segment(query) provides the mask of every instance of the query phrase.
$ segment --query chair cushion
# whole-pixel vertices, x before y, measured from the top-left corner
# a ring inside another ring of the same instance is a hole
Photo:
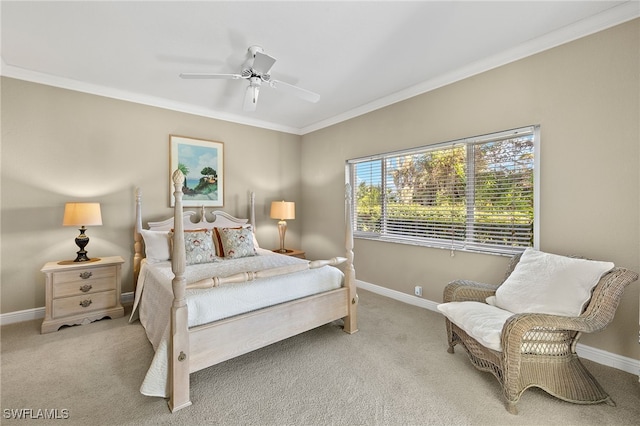
[[[579,316],[590,298],[592,289],[596,286],[602,275],[614,267],[614,263],[573,258],[547,253],[527,248],[511,274],[497,290],[493,303],[498,307],[514,313],[542,313],[566,316]]]
[[[513,315],[513,313],[488,304],[474,301],[465,301],[461,302],[450,302],[437,305],[437,309],[445,315],[448,319],[466,332],[471,337],[484,346],[497,351],[503,351],[500,340],[502,329],[507,319]]]

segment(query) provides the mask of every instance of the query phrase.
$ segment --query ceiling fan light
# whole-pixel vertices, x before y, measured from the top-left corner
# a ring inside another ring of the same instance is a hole
[[[242,66],[240,74],[196,73],[181,73],[180,77],[186,79],[245,79],[249,81],[249,85],[246,89],[243,101],[243,110],[251,112],[256,110],[260,86],[264,83],[273,88],[278,88],[285,92],[291,93],[304,100],[314,103],[319,101],[320,95],[294,85],[273,79],[269,73],[276,60],[272,56],[265,54],[260,46],[249,46],[248,53],[248,57]]]
[[[243,105],[243,110],[248,112],[255,111],[256,109],[260,87],[257,85],[249,85],[246,90]]]

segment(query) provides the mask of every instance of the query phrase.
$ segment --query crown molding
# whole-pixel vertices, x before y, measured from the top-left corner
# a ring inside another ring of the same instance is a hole
[[[466,66],[423,82],[396,93],[376,100],[346,112],[308,126],[301,129],[302,135],[325,128],[393,104],[428,92],[453,83],[536,54],[604,30],[631,20],[640,17],[640,3],[636,0],[630,0],[620,5],[613,7],[606,11],[522,44],[516,47],[472,63]]]
[[[582,20],[541,37],[527,42],[517,47],[483,59],[451,72],[423,82],[396,93],[302,128],[297,128],[259,120],[253,120],[244,116],[218,111],[214,111],[191,105],[129,91],[120,90],[29,70],[9,65],[0,56],[0,75],[8,77],[56,87],[175,111],[276,131],[298,135],[304,135],[348,120],[470,77],[535,54],[558,46],[631,20],[640,17],[640,1],[630,0],[604,12]]]
[[[219,111],[214,111],[188,104],[142,94],[84,82],[21,68],[7,64],[1,57],[0,68],[0,75],[7,77],[74,91],[135,103],[201,116],[244,125],[300,135],[300,129],[259,120],[255,120],[242,116]]]

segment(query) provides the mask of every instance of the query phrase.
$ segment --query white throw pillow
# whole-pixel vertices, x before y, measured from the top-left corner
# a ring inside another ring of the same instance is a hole
[[[613,262],[606,262],[572,258],[543,252],[527,248],[511,274],[495,293],[495,306],[516,313],[542,313],[566,316],[578,316],[582,313],[584,306],[590,299],[592,290],[596,285],[603,274],[614,267]]]
[[[170,251],[170,233],[167,231],[158,231],[142,230],[141,232],[145,245],[145,255],[148,262],[153,263],[170,260],[171,256]]]

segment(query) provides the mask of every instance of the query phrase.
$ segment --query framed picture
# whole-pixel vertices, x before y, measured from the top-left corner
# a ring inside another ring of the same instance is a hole
[[[203,206],[222,207],[224,203],[224,144],[220,142],[190,138],[181,136],[170,135],[170,194],[171,206],[175,206],[175,199],[173,195],[174,189],[171,176],[176,169],[180,169],[186,178],[183,190],[183,206],[188,207],[198,207]]]

